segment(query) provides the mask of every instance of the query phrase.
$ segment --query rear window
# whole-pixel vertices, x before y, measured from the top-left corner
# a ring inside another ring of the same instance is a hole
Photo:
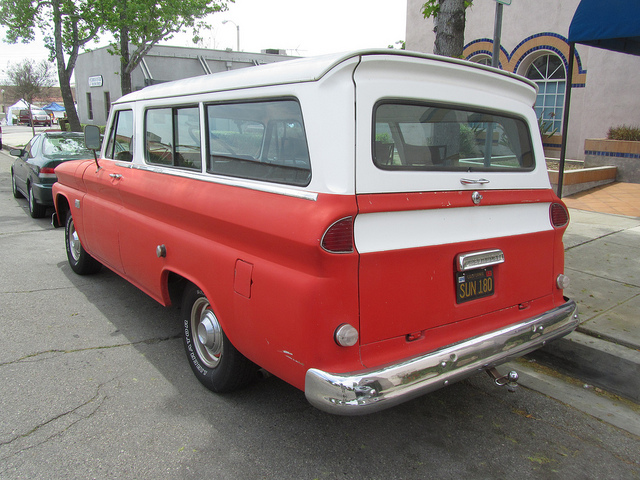
[[[208,138],[208,160],[207,171],[214,174],[300,186],[308,185],[311,178],[311,171],[307,143],[300,106],[294,99],[256,102],[207,105],[206,111]]]
[[[80,134],[76,135],[52,136],[45,137],[43,148],[43,154],[49,157],[82,156],[87,156],[92,155],[91,151],[86,148],[84,142],[84,136]]]
[[[527,171],[534,169],[535,165],[529,129],[522,119],[509,117],[494,113],[467,110],[417,103],[386,101],[376,104],[374,111],[374,141],[373,156],[374,162],[379,168],[389,170],[445,171]]]

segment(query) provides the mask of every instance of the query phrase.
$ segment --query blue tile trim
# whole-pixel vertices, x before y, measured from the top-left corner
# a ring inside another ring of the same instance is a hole
[[[500,49],[505,55],[510,62],[516,51],[528,42],[534,39],[542,37],[553,37],[561,40],[568,45],[568,39],[560,34],[549,32],[542,32],[528,37],[521,41],[510,53],[501,45]],[[541,45],[532,48],[524,52],[518,62],[514,67],[513,72],[517,72],[518,68],[524,59],[530,54],[536,51],[543,50],[553,51],[562,61],[567,72],[568,68],[568,60],[563,53],[556,48],[549,45]],[[588,72],[582,66],[581,59],[576,47],[575,55],[579,74],[585,74]],[[493,44],[493,40],[489,38],[481,38],[472,41],[465,45],[465,48],[481,42],[487,42]],[[492,52],[485,50],[477,51],[466,57],[466,61],[479,54],[486,54],[491,56]],[[572,88],[581,88],[585,87],[585,83],[573,83]]]
[[[625,153],[619,152],[609,152],[601,151],[585,150],[585,155],[602,156],[606,157],[627,158],[636,159],[640,159],[640,154]]]

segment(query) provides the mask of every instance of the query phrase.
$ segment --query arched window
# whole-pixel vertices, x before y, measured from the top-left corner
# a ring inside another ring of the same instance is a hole
[[[485,54],[480,54],[470,58],[470,61],[477,63],[482,65],[491,66],[492,61],[491,57]]]
[[[555,129],[559,134],[562,130],[562,124],[566,79],[565,68],[563,63],[559,57],[553,54],[548,54],[537,57],[528,68],[525,76],[535,82],[539,88],[539,92],[535,104],[535,111],[538,118],[542,118],[544,126],[549,128],[547,133],[552,133]]]

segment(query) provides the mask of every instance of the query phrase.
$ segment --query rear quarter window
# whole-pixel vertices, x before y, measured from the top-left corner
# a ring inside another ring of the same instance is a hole
[[[206,105],[206,113],[208,138],[207,171],[213,174],[299,186],[307,186],[312,176],[305,131],[300,107],[297,101],[287,99],[244,103]]]
[[[384,101],[377,104],[374,109],[373,160],[378,168],[389,170],[460,171],[528,171],[534,169],[535,163],[529,129],[524,120],[495,113],[432,105],[414,102]]]

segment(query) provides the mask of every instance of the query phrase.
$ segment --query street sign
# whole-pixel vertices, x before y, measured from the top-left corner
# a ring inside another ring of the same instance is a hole
[[[510,5],[511,4],[511,0],[494,0],[498,3],[506,5]]]

